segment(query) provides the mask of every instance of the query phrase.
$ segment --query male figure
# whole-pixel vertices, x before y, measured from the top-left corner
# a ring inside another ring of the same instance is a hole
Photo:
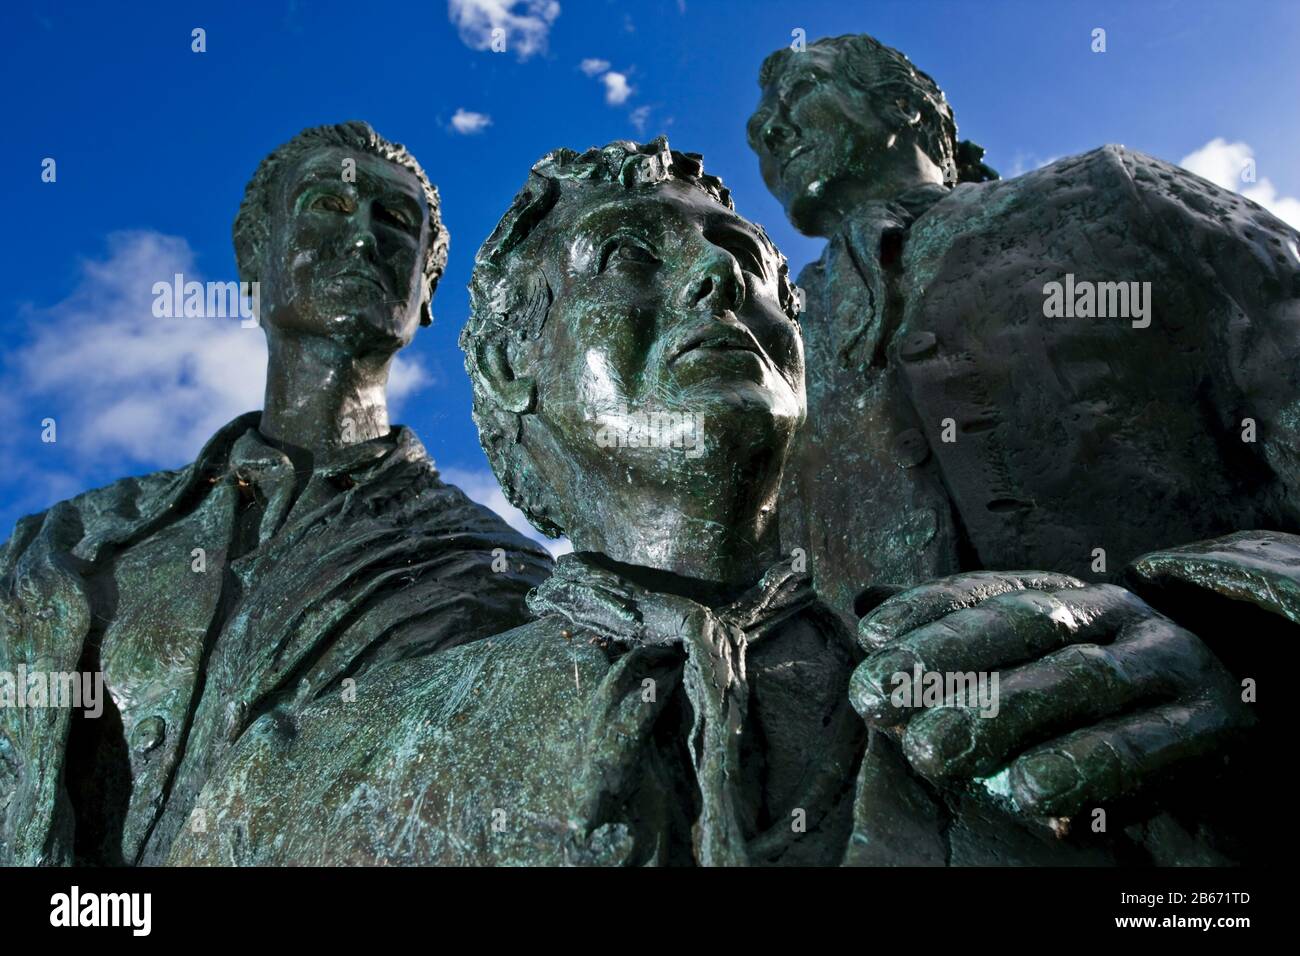
[[[867,36],[843,36],[772,54],[761,67],[762,98],[747,127],[766,182],[798,230],[830,239],[822,259],[803,271],[809,414],[781,501],[784,544],[808,549],[819,591],[839,611],[862,614],[890,590],[961,570],[1039,567],[1112,582],[1142,554],[1254,528],[1294,532],[1300,521],[1300,236],[1258,206],[1169,164],[1115,145],[1058,161],[1011,181],[991,181],[978,147],[958,142],[951,111],[936,83],[899,53]],[[1260,547],[1297,551],[1284,534],[1269,545],[1235,538],[1219,554],[1253,562]],[[1201,582],[1226,593],[1230,584],[1218,571]],[[1189,576],[1169,559],[1166,575]]]
[[[583,154],[559,149],[541,160],[476,259],[470,321],[462,335],[481,440],[506,494],[540,528],[571,536],[575,549],[529,600],[537,621],[447,653],[375,668],[358,686],[356,702],[327,698],[287,719],[266,717],[247,734],[198,799],[210,826],[180,835],[170,863],[779,864],[1108,861],[1126,840],[1119,808],[1110,833],[1066,840],[1018,824],[1145,791],[1172,765],[1218,746],[1237,724],[1230,680],[1200,642],[1121,589],[1056,575],[1021,575],[1019,589],[953,615],[929,593],[902,608],[914,653],[956,664],[954,636],[1008,672],[1001,719],[976,729],[970,753],[947,754],[958,704],[899,711],[879,688],[894,658],[873,653],[853,677],[853,699],[872,731],[849,708],[850,675],[861,655],[850,632],[778,549],[775,504],[788,449],[805,412],[801,340],[784,260],[760,229],[737,215],[721,182],[661,138],[645,146],[620,141]],[[1094,752],[1134,726],[1140,731],[1114,763],[1094,760]],[[1078,753],[1079,773],[1064,787],[1053,765]],[[972,779],[990,763],[1006,771],[988,787]],[[1173,855],[1170,833],[1183,833],[1166,819],[1161,846]],[[919,724],[898,746],[893,738],[909,718]]]
[[[440,477],[421,444],[406,427],[389,427],[385,393],[392,358],[430,318],[430,300],[447,258],[437,192],[411,154],[358,121],[306,130],[265,158],[250,182],[233,231],[241,278],[259,284],[269,357],[265,410],[241,416],[218,432],[188,468],[122,480],[21,520],[1,562],[0,670],[102,671],[112,702],[100,720],[72,718],[67,711],[0,710],[0,860],[11,863],[150,863],[163,859],[176,832],[191,818],[190,805],[215,761],[263,714],[286,714],[322,694],[349,694],[357,676],[380,661],[440,651],[527,620],[522,596],[550,570],[548,555]]]

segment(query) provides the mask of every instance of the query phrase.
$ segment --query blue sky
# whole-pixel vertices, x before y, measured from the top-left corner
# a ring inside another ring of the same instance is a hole
[[[1300,128],[1294,118],[1300,43],[1300,2],[1065,1],[1061,2],[683,0],[510,0],[220,3],[46,4],[7,0],[0,15],[0,80],[7,91],[6,148],[0,152],[7,220],[0,315],[5,344],[0,383],[0,537],[22,515],[122,476],[185,464],[218,424],[259,405],[265,352],[260,331],[217,319],[159,320],[151,316],[151,283],[178,271],[208,281],[236,279],[230,229],[245,183],[262,156],[305,126],[359,117],[412,150],[441,189],[451,241],[450,264],[434,302],[435,321],[404,354],[391,389],[397,420],[414,427],[446,474],[481,499],[500,506],[469,415],[469,389],[455,340],[467,314],[466,284],[475,251],[543,152],[666,133],[675,148],[694,151],[732,188],[740,213],[764,224],[797,270],[820,253],[821,242],[796,235],[764,188],[743,135],[762,58],[802,28],[809,38],[865,31],[903,50],[946,89],[962,135],[986,146],[988,161],[1006,176],[1112,141],[1185,165],[1247,193],[1300,226]],[[506,30],[507,51],[481,50],[493,21]],[[1253,156],[1258,180],[1244,185],[1233,172]],[[41,442],[43,418],[57,421],[57,442]],[[191,30],[205,29],[207,52],[191,52]],[[41,182],[42,160],[56,159],[57,181]],[[1106,30],[1106,53],[1091,52],[1093,29]]]

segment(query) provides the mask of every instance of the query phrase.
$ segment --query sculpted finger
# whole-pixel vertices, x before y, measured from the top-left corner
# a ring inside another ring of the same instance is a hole
[[[1221,701],[1202,699],[1187,703],[1170,703],[1138,714],[1117,718],[1055,740],[1021,755],[1004,771],[1011,799],[1023,812],[1047,816],[1072,816],[1087,808],[1129,795],[1163,778],[1177,766],[1219,750],[1241,727],[1235,712]]]
[[[929,692],[936,678],[946,685],[953,675],[992,672],[1037,659],[1066,645],[1109,641],[1123,626],[1157,615],[1135,595],[1119,587],[1104,584],[1049,592],[1028,589],[1004,593],[909,632],[867,658],[855,671],[850,683],[851,700],[864,719],[891,726],[909,720],[908,710],[937,703]]]
[[[861,646],[869,652],[877,650],[906,633],[960,610],[974,606],[990,598],[1014,591],[1027,589],[1049,591],[1085,587],[1085,582],[1068,575],[1026,571],[978,572],[951,576],[904,591],[885,600],[858,623],[858,639]]]
[[[1071,729],[1090,725],[1145,704],[1153,705],[1174,700],[1206,685],[1205,673],[1215,662],[1198,637],[1164,618],[1150,617],[1130,625],[1112,645],[1080,644],[1068,646],[1022,666],[989,675],[983,684],[963,681],[955,699],[911,719],[903,739],[903,750],[916,771],[932,780],[989,775],[1015,754]]]

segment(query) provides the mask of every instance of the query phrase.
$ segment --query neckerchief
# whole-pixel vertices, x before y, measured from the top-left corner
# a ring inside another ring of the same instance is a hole
[[[554,614],[599,637],[636,648],[679,645],[685,653],[681,677],[695,716],[688,743],[702,803],[693,838],[697,860],[703,865],[747,865],[746,844],[752,825],[741,786],[740,745],[747,715],[749,692],[745,669],[747,646],[816,600],[810,576],[781,563],[771,568],[756,585],[727,605],[711,608],[686,598],[641,588],[579,553],[561,556],[551,577],[528,596],[529,608],[538,615]],[[611,694],[621,696],[628,692],[624,682],[605,682],[591,704],[600,715],[617,709],[617,701],[602,699]],[[608,757],[591,760],[607,774]]]

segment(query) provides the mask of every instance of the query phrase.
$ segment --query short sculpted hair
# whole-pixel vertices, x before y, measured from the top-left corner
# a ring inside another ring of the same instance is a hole
[[[931,76],[913,65],[903,53],[863,33],[817,40],[806,48],[832,52],[839,67],[839,72],[849,84],[878,104],[884,120],[896,130],[914,126],[922,149],[941,169],[956,168],[958,182],[976,182],[999,178],[998,174],[981,162],[985,150],[970,141],[957,142],[957,130],[952,110],[943,93]],[[782,48],[768,56],[761,65],[759,84],[765,90],[786,69],[793,65],[801,54],[789,48]]]
[[[675,181],[697,188],[728,210],[735,211],[730,194],[718,177],[704,173],[700,154],[677,152],[662,136],[647,144],[619,141],[581,153],[565,148],[550,152],[533,166],[527,181],[477,254],[470,286],[470,317],[459,338],[473,388],[473,415],[486,456],[507,498],[540,530],[553,537],[565,533],[553,493],[542,481],[521,442],[524,411],[502,407],[486,384],[477,356],[492,349],[507,349],[511,340],[525,342],[540,337],[554,294],[539,264],[546,217],[569,195],[579,200],[594,187],[644,189]],[[785,258],[758,226],[764,242],[779,263],[780,303],[792,320],[797,320],[798,303]]]
[[[423,268],[424,279],[432,293],[445,269],[448,253],[449,235],[441,220],[439,193],[415,158],[403,146],[383,138],[365,121],[349,121],[345,123],[308,128],[272,152],[261,162],[247,186],[232,230],[238,270],[243,281],[255,281],[258,277],[261,254],[269,235],[272,200],[279,175],[306,154],[320,149],[333,148],[377,156],[411,172],[420,184],[429,208],[430,237]]]

